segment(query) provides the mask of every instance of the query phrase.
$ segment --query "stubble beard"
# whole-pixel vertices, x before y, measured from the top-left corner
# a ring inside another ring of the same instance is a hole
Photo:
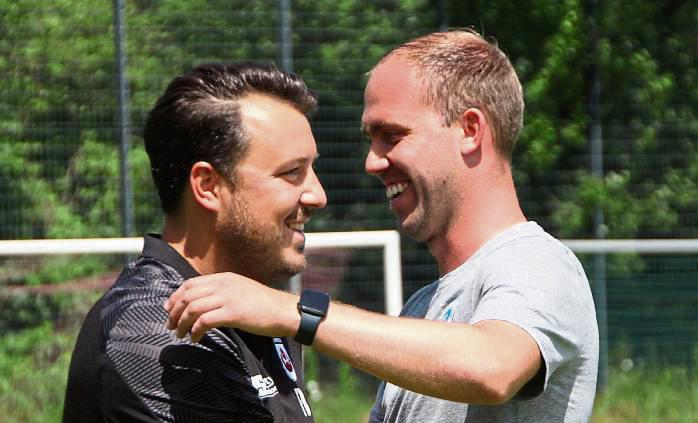
[[[448,195],[443,188],[429,183],[423,178],[419,178],[419,186],[423,188],[416,191],[418,202],[414,210],[403,220],[398,219],[398,227],[399,231],[417,241],[422,242],[426,242],[434,236],[437,228],[449,219],[450,210],[449,212],[450,203]]]
[[[284,257],[284,231],[272,223],[257,221],[253,218],[245,205],[236,201],[226,219],[220,223],[217,229],[219,241],[224,251],[230,254],[230,260],[233,264],[236,272],[268,284],[280,282],[302,271],[306,265],[306,260],[304,256],[301,262],[294,262]],[[302,255],[304,248],[304,244],[296,248],[298,252]]]
[[[398,230],[403,234],[417,241],[425,241],[426,231],[424,223],[424,211],[420,204],[403,220],[398,219],[397,222]]]

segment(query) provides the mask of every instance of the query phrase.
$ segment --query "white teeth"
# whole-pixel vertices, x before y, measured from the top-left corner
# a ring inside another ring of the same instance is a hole
[[[304,223],[288,223],[287,226],[293,230],[302,231],[304,230]]]
[[[408,186],[408,183],[397,183],[386,187],[386,198],[391,199],[395,197],[399,194],[403,192]]]

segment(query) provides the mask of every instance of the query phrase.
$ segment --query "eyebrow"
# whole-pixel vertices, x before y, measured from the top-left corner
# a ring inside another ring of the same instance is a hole
[[[313,160],[309,160],[306,158],[300,158],[292,159],[282,163],[279,167],[281,168],[294,164],[305,164],[309,162],[314,163],[319,159],[320,155],[319,153],[316,153],[312,159]]]
[[[399,124],[391,122],[385,121],[375,121],[377,122],[366,124],[367,125],[362,124],[360,129],[362,134],[366,136],[376,132],[390,132],[388,131],[405,133],[410,132],[409,128]]]

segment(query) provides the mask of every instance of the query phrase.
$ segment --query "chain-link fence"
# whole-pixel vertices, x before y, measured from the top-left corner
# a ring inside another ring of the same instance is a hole
[[[271,62],[299,73],[319,96],[321,106],[311,121],[321,155],[316,169],[328,195],[328,207],[315,215],[308,231],[386,230],[395,226],[380,183],[362,172],[367,146],[359,132],[365,74],[391,48],[415,36],[450,26],[472,26],[497,40],[516,67],[526,88],[527,123],[512,161],[517,187],[525,214],[561,238],[698,238],[698,62],[695,2],[629,2],[469,1],[265,1],[143,0],[104,2],[61,0],[51,2],[0,0],[0,239],[109,237],[159,231],[162,219],[141,137],[144,118],[171,78],[201,63],[246,60]],[[630,256],[614,255],[604,261],[611,366],[624,357],[640,362],[692,363],[698,334],[695,255]],[[64,283],[119,268],[124,258],[85,257],[80,260],[69,258],[1,259],[0,287]],[[380,258],[369,252],[323,258],[336,264],[347,298],[373,309],[380,309]],[[434,261],[425,246],[403,238],[403,276],[406,296],[438,276]],[[599,274],[589,255],[583,259],[591,280]],[[33,324],[31,319],[13,319],[16,328]],[[14,328],[3,323],[4,332]]]

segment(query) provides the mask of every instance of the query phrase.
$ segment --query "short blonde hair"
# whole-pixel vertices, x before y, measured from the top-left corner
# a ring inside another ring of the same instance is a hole
[[[482,110],[491,122],[495,133],[494,142],[496,150],[507,159],[511,158],[514,145],[521,131],[523,124],[524,102],[521,84],[510,61],[494,42],[490,42],[474,31],[469,29],[432,33],[407,42],[387,54],[376,67],[393,56],[398,57],[415,67],[418,79],[424,88],[424,99],[426,104],[434,105],[443,118],[443,124],[449,126],[459,119],[464,111],[472,107]]]

